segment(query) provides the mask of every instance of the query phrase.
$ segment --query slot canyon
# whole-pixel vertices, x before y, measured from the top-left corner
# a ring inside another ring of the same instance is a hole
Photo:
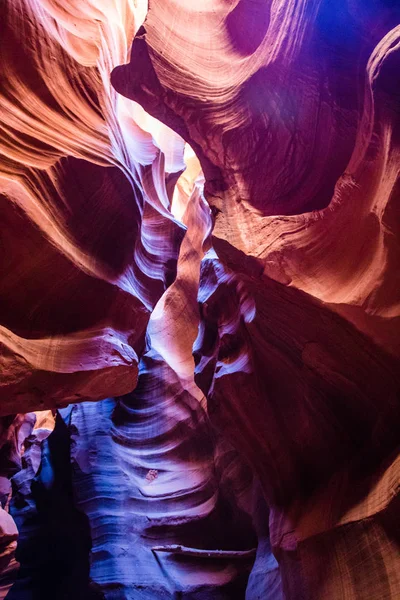
[[[400,0],[1,0],[0,13],[0,600],[400,600]]]

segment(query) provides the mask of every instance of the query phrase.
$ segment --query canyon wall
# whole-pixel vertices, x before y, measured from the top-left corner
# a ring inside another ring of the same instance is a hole
[[[400,5],[390,0],[174,0],[4,0],[0,24],[0,200],[3,222],[0,232],[0,449],[1,535],[0,596],[12,600],[75,599],[308,600],[397,599],[400,595],[399,444],[400,334]]]

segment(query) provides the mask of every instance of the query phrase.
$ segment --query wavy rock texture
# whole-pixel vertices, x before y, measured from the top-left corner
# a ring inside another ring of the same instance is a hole
[[[0,26],[0,199],[2,215],[0,285],[0,414],[6,416],[1,439],[12,440],[13,468],[1,471],[6,509],[10,473],[15,471],[12,510],[20,535],[18,558],[22,568],[9,598],[165,598],[273,600],[395,599],[400,596],[399,478],[400,374],[399,220],[400,6],[390,0],[203,0],[97,1],[6,0]],[[22,412],[68,406],[60,411],[53,434],[45,440],[38,427],[22,446]],[[255,558],[202,556],[200,550],[246,551],[257,545]],[[191,547],[191,556],[152,551],[153,546]]]
[[[156,355],[152,353],[142,359],[138,386],[132,394],[117,402],[110,400],[97,404],[74,405],[68,419],[72,442],[73,479],[77,497],[77,507],[88,515],[93,545],[91,557],[91,577],[106,598],[174,598],[180,594],[188,598],[243,598],[248,574],[253,559],[205,559],[152,552],[154,546],[177,544],[196,548],[244,550],[255,542],[250,518],[237,508],[232,497],[228,499],[221,496],[213,459],[213,443],[210,427],[204,411],[196,399],[183,389],[171,369]]]
[[[206,178],[205,192],[214,216],[213,244],[216,251],[203,264],[199,296],[203,312],[195,350],[198,383],[207,397],[211,420],[247,458],[259,476],[270,510],[270,533],[273,550],[280,563],[285,596],[297,598],[394,597],[399,594],[397,535],[390,532],[398,481],[396,454],[399,439],[398,256],[397,184],[399,168],[398,145],[398,61],[400,9],[385,2],[344,2],[340,9],[327,2],[267,2],[207,3],[201,12],[187,2],[152,3],[146,20],[132,46],[131,63],[113,70],[112,82],[118,91],[139,102],[156,117],[177,131],[196,150]],[[189,55],[181,50],[191,44]]]
[[[50,411],[44,411],[37,416],[33,413],[14,415],[2,418],[0,424],[0,491],[1,495],[0,524],[0,598],[9,598],[13,594],[10,590],[14,585],[19,573],[19,564],[16,559],[17,539],[19,545],[21,540],[19,536],[20,531],[9,511],[15,499],[12,495],[11,482],[20,476],[21,469],[23,473],[21,480],[26,488],[26,483],[30,478],[26,476],[26,469],[27,459],[35,473],[38,469],[40,464],[40,444],[51,432],[54,426],[54,419]],[[32,444],[33,439],[36,443]]]
[[[47,428],[36,428],[25,441],[25,450],[22,460],[22,469],[12,478],[13,496],[10,507],[19,531],[17,556],[20,566],[15,583],[7,595],[7,600],[29,600],[57,598],[64,599],[75,598],[93,600],[102,598],[91,585],[89,574],[89,554],[91,546],[89,526],[86,517],[74,507],[70,459],[70,441],[67,429],[62,419],[58,416],[53,433]]]
[[[400,418],[399,395],[399,363],[343,319],[304,293],[275,282],[229,271],[210,253],[203,264],[200,298],[202,309],[200,333],[195,346],[197,381],[207,396],[210,419],[243,453],[258,475],[269,507],[269,532],[271,545],[280,565],[285,598],[369,597],[397,597],[399,582],[396,574],[399,561],[396,511],[399,478],[397,453]]]
[[[188,229],[181,245],[176,279],[161,299],[150,319],[148,333],[152,348],[141,360],[137,387],[132,393],[116,400],[110,399],[98,404],[82,403],[62,412],[71,434],[71,456],[77,507],[88,516],[93,546],[91,556],[91,579],[106,598],[176,598],[243,598],[250,569],[254,558],[210,558],[177,556],[152,551],[153,547],[176,544],[202,550],[244,550],[254,547],[256,540],[248,500],[253,494],[253,473],[221,435],[217,441],[207,416],[202,395],[193,380],[194,363],[191,352],[199,321],[196,300],[203,245],[209,245],[210,215],[197,184],[193,186],[182,218]]]
[[[400,10],[390,2],[342,2],[340,10],[329,1],[233,2],[207,2],[200,13],[189,1],[151,2],[144,33],[134,39],[130,65],[115,68],[111,80],[118,91],[142,103],[152,114],[178,131],[195,149],[206,176],[206,195],[215,215],[214,240],[221,259],[231,258],[230,245],[257,259],[267,276],[305,291],[329,304],[386,347],[398,353],[398,235],[397,193],[398,159],[397,129],[398,125],[397,74]],[[190,44],[190,54],[181,50]]]
[[[12,415],[1,418],[0,429],[0,490],[1,496],[0,519],[0,599],[6,598],[17,577],[19,565],[15,557],[19,532],[15,522],[9,512],[9,503],[11,496],[11,477],[21,469],[21,452],[25,438],[29,436],[35,424],[35,417],[32,413],[25,415]]]
[[[138,357],[144,348],[146,325],[152,309],[174,276],[176,260],[183,229],[170,213],[167,180],[183,168],[183,142],[172,134],[164,144],[166,159],[146,129],[146,119],[139,110],[121,100],[110,87],[109,76],[111,69],[125,58],[126,48],[143,15],[143,10],[122,2],[71,3],[64,9],[58,2],[19,1],[6,3],[1,25],[2,50],[0,67],[1,85],[0,173],[2,222],[1,245],[4,258],[1,267],[0,335],[2,380],[0,409],[2,413],[47,408],[75,401],[101,398],[130,391],[136,385]],[[163,146],[162,127],[156,127]]]

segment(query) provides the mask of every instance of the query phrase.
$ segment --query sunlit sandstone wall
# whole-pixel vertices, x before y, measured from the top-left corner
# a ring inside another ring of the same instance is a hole
[[[92,542],[90,577],[108,598],[184,593],[207,598],[288,599],[395,598],[400,594],[398,506],[399,382],[399,93],[400,7],[388,0],[326,0],[224,1],[154,0],[148,3],[100,2],[9,2],[2,22],[1,155],[4,266],[1,273],[2,411],[7,414],[126,394],[138,388],[127,396],[95,405],[77,404],[64,415],[71,442],[73,500],[87,518]],[[258,535],[257,557],[245,591],[248,565],[210,557],[208,566],[188,561],[184,569],[175,556],[167,555],[163,578],[155,578],[157,558],[138,515],[165,514],[165,493],[176,508],[182,495],[182,515],[195,503],[185,531],[177,530],[173,510],[153,539],[194,546],[245,550]],[[231,538],[229,516],[218,508],[228,495],[235,524]],[[125,510],[137,523],[120,534]],[[143,565],[143,582],[132,574],[131,560]],[[196,154],[199,164],[186,152],[187,171],[183,178],[185,141]],[[206,518],[201,537],[190,521]],[[125,481],[117,494],[111,494],[111,482]],[[183,463],[170,449],[185,447]],[[149,451],[137,463],[141,443]],[[143,506],[136,501],[145,489]],[[200,467],[203,449],[208,460]]]

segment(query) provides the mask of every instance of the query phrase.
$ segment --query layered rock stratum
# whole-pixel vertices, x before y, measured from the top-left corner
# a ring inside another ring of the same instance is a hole
[[[0,597],[10,600],[164,600],[395,600],[400,597],[400,522],[399,518],[400,372],[400,4],[391,0],[121,0],[3,0],[0,18],[0,439]]]

